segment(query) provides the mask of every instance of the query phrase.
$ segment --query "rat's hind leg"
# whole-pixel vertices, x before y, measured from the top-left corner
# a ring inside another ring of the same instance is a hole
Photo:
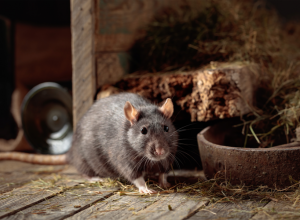
[[[159,173],[159,186],[164,189],[168,188],[172,185],[168,182],[167,183],[167,178],[168,174],[166,173]]]
[[[86,177],[93,177],[98,175],[94,172],[94,171],[89,165],[85,159],[81,156],[80,155],[77,150],[73,148],[73,149],[71,148],[69,152],[67,154],[68,163],[71,165],[75,167],[78,172]]]

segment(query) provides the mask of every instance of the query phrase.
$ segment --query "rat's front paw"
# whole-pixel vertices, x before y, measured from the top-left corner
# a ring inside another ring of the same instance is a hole
[[[139,187],[139,191],[140,193],[149,194],[156,194],[157,192],[155,190],[149,189],[148,188],[143,186],[144,187]]]

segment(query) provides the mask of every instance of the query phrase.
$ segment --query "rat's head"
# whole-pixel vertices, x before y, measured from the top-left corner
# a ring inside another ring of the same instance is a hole
[[[174,110],[172,101],[168,98],[163,105],[159,107],[152,105],[147,106],[136,109],[130,102],[126,102],[124,108],[124,112],[127,119],[130,123],[131,127],[128,131],[128,140],[133,148],[142,156],[145,156],[149,159],[153,161],[159,161],[167,159],[174,159],[177,148],[178,136],[177,132],[170,119],[172,115]]]

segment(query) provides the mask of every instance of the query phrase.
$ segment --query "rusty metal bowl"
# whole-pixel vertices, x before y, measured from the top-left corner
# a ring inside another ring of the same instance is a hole
[[[298,181],[300,180],[300,143],[298,142],[282,145],[270,148],[248,148],[224,146],[226,141],[236,137],[236,132],[225,123],[220,123],[202,130],[197,136],[199,150],[204,171],[206,178],[212,179],[218,171],[225,171],[225,178],[234,185],[243,183],[248,186],[259,186],[261,185],[279,189],[284,188],[292,184],[291,178]]]

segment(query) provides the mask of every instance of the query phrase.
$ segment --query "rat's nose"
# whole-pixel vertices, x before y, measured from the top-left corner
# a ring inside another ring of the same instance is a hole
[[[161,155],[165,154],[165,150],[162,148],[156,148],[155,151],[156,156],[157,155]]]

